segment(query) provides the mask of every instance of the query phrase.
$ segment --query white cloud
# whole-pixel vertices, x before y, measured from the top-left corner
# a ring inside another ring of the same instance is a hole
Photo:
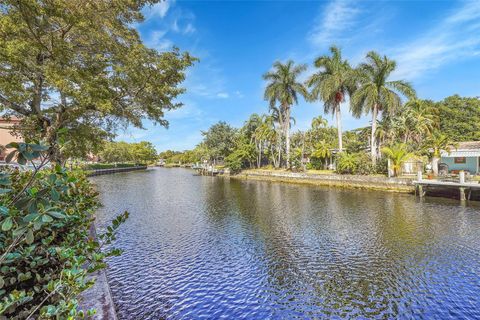
[[[225,92],[220,92],[215,95],[219,98],[220,98],[224,99],[229,98],[229,94]]]
[[[241,92],[237,90],[237,91],[234,92],[237,97],[240,98],[244,98],[244,94]]]
[[[173,46],[173,42],[165,37],[167,31],[163,30],[158,30],[152,32],[146,42],[147,46],[151,48],[153,48],[159,51],[164,51],[169,49]]]
[[[355,6],[355,2],[348,0],[334,0],[323,8],[323,12],[320,16],[313,30],[310,32],[309,39],[314,45],[329,45],[339,41],[344,37],[345,31],[351,30],[356,25],[358,16],[362,12],[359,8]]]
[[[195,32],[196,30],[192,23],[188,23],[184,30],[183,31],[184,34],[190,34]]]
[[[149,18],[157,17],[164,18],[169,10],[173,5],[175,2],[175,0],[164,0],[157,3],[150,7],[146,14],[146,19],[151,19]]]
[[[179,19],[175,19],[173,23],[172,24],[171,29],[173,32],[180,33],[185,35],[194,33],[196,30],[192,22],[188,22],[184,27],[179,23]],[[187,17],[188,18],[183,17],[182,19],[191,19]]]
[[[398,67],[394,74],[395,77],[410,80],[419,77],[428,71],[437,69],[449,62],[478,55],[480,48],[480,10],[480,2],[473,1],[465,4],[459,9],[449,15],[433,28],[416,39],[392,52],[392,56],[397,62]]]

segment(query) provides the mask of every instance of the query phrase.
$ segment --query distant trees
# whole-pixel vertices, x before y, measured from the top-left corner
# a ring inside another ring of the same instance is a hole
[[[234,149],[236,143],[235,139],[237,132],[237,130],[229,125],[225,121],[221,121],[211,126],[207,131],[201,131],[204,138],[203,143],[206,148],[208,152],[208,158],[213,160],[227,157]]]
[[[102,161],[113,163],[114,162],[124,162],[147,163],[151,163],[157,161],[157,153],[152,143],[144,141],[137,143],[129,143],[121,141],[119,142],[105,142],[101,152],[100,151],[99,155]]]

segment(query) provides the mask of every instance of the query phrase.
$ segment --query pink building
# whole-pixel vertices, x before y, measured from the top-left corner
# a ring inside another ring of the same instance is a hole
[[[20,119],[19,119],[15,117],[11,117],[10,119],[0,118],[0,145],[1,149],[0,156],[0,161],[4,161],[5,157],[8,153],[9,151],[8,149],[4,149],[3,147],[11,142],[19,142],[23,140],[19,137],[12,135],[11,130],[12,127],[20,124]]]

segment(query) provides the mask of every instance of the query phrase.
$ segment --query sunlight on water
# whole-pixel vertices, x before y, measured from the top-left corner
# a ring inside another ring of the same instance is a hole
[[[111,259],[108,277],[120,319],[199,318],[257,319],[276,318],[366,317],[371,318],[480,318],[480,211],[474,207],[460,207],[456,201],[432,199],[421,202],[410,195],[340,189],[195,176],[187,169],[159,169],[91,178],[99,188],[104,206],[98,213],[97,224],[102,226],[115,215],[125,210],[131,211],[130,218],[122,228],[115,245],[125,251],[122,256]]]

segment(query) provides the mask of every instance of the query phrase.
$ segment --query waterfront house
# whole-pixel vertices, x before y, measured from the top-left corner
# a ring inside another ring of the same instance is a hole
[[[444,167],[450,173],[457,173],[462,170],[463,170],[472,174],[479,174],[480,141],[471,141],[467,142],[462,142],[458,143],[448,151],[442,150],[441,153],[441,157],[439,167]]]

